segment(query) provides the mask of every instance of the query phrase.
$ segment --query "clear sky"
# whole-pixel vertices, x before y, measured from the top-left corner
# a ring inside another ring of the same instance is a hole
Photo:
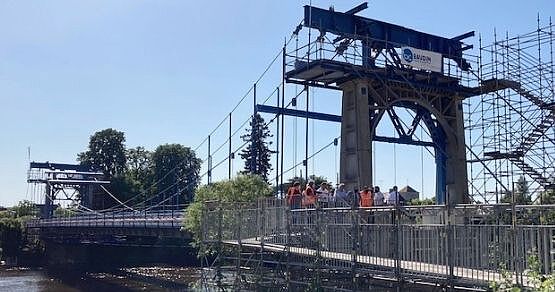
[[[280,49],[282,44],[302,18],[302,7],[310,1],[123,1],[38,1],[0,0],[0,121],[2,137],[0,145],[0,205],[8,206],[29,197],[26,181],[28,163],[27,148],[31,147],[31,160],[74,163],[77,153],[86,149],[89,136],[96,131],[110,127],[126,132],[128,147],[143,146],[150,150],[163,143],[180,143],[193,147],[197,146],[230,111]],[[359,15],[395,23],[430,33],[451,37],[472,30],[483,33],[485,41],[491,40],[493,29],[513,35],[531,31],[535,28],[537,13],[546,24],[555,11],[555,1],[408,1],[376,0],[369,3],[370,8]],[[433,193],[434,175],[433,159],[426,151],[420,160],[420,148],[398,146],[378,145],[376,151],[378,157],[376,183],[386,187],[409,184],[429,196]],[[311,152],[330,142],[339,132],[338,124],[316,123],[311,130]],[[336,114],[340,112],[340,93],[314,89],[315,110]],[[335,154],[332,146],[317,157],[313,171],[335,181]],[[259,99],[266,97],[280,81],[279,65],[268,72],[260,84]],[[332,3],[337,11],[346,11],[362,1],[313,1],[313,5],[328,8]],[[293,165],[293,119],[288,119],[286,165]],[[253,105],[247,101],[234,113],[232,121],[236,127],[250,114]],[[304,145],[301,141],[305,121],[298,120],[298,162],[304,154]],[[212,150],[224,142],[227,126],[214,133]],[[215,179],[228,176],[225,162],[215,173]],[[214,164],[224,156],[227,146],[214,157]],[[235,159],[234,170],[239,170],[243,163]],[[204,144],[198,154],[205,159],[206,151]],[[289,86],[288,93],[293,94],[295,87]],[[397,165],[392,169],[394,155]],[[238,136],[232,143],[239,145]],[[477,36],[470,41],[477,44]]]

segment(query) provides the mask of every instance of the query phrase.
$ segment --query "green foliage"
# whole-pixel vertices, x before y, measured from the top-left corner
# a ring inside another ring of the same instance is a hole
[[[518,286],[513,282],[513,273],[507,270],[505,265],[503,263],[500,267],[501,280],[491,282],[490,285],[491,290],[496,292],[507,291],[512,292],[529,291],[548,292],[555,291],[555,273],[548,275],[543,275],[541,272],[541,265],[537,255],[536,251],[530,251],[527,258],[528,268],[524,273],[528,279],[532,289],[525,288],[524,290]]]
[[[201,220],[203,209],[203,202],[214,201],[218,201],[224,203],[242,203],[255,202],[259,198],[272,196],[272,191],[268,184],[261,177],[254,175],[239,175],[231,180],[222,181],[200,187],[195,194],[194,201],[187,209],[186,215],[184,223],[186,230],[190,231],[193,235],[194,241],[193,243],[196,247],[200,245]]]
[[[0,241],[1,257],[4,259],[12,257],[16,257],[19,253],[22,246],[23,240],[23,227],[22,220],[17,218],[2,218],[0,221]]]
[[[127,165],[126,166],[126,174],[131,178],[143,184],[144,185],[151,182],[152,178],[152,153],[143,147],[139,146],[138,147],[129,149],[126,150]]]
[[[93,169],[101,171],[109,178],[123,173],[126,166],[125,137],[124,133],[110,128],[95,133],[90,138],[87,152],[85,152],[78,154],[78,160],[82,164],[87,166]]]
[[[520,176],[515,185],[513,192],[509,192],[500,199],[501,203],[512,203],[512,195],[514,192],[515,200],[516,205],[528,205],[532,204],[532,200],[531,196],[529,192],[529,185],[524,176]]]
[[[275,151],[270,150],[269,147],[272,143],[271,141],[265,141],[269,138],[273,136],[265,123],[263,118],[257,112],[253,117],[250,123],[250,129],[247,129],[247,134],[240,136],[244,141],[249,143],[246,149],[241,150],[240,157],[244,160],[245,164],[243,174],[255,174],[261,176],[267,183],[268,179],[268,175],[272,168],[270,161],[270,157]]]
[[[179,144],[166,144],[158,146],[152,155],[153,175],[155,181],[160,181],[157,187],[157,191],[162,193],[159,201],[172,196],[177,193],[180,193],[167,203],[176,205],[192,201],[194,192],[199,183],[199,174],[201,165],[201,161],[190,148]]]
[[[75,215],[76,213],[77,212],[73,209],[69,208],[63,208],[59,207],[54,210],[54,216],[57,217],[70,217]]]
[[[199,182],[199,174],[201,162],[189,148],[179,144],[167,144],[159,146],[155,151],[151,152],[140,146],[135,148],[125,149],[125,133],[112,129],[107,129],[94,133],[90,138],[88,150],[78,155],[78,159],[82,164],[103,172],[110,181],[110,185],[106,187],[113,196],[122,202],[134,198],[131,203],[142,202],[148,195],[160,193],[159,197],[148,203],[155,203],[163,201],[165,205],[174,205],[186,203],[192,200],[193,193]],[[108,200],[95,201],[92,209],[105,208],[118,204],[115,200],[110,200],[102,188],[95,188],[93,196],[97,198],[108,198]],[[81,198],[87,190],[83,189],[80,193]],[[154,186],[154,182],[159,180],[161,181]],[[180,195],[173,196],[176,192]],[[169,197],[173,198],[165,201]]]
[[[541,195],[541,200],[537,200],[537,203],[540,204],[555,204],[555,189],[546,189]]]
[[[555,204],[555,190],[553,189],[548,189],[542,193],[542,199],[537,201],[538,204]],[[544,224],[548,224],[552,225],[555,224],[555,211],[549,210],[549,209],[542,213],[542,217],[540,219],[541,223]]]
[[[28,220],[36,217],[38,213],[38,208],[30,201],[25,200],[19,202],[16,206],[0,211],[0,258],[7,261],[17,258],[25,243],[23,233],[25,226],[25,222]]]
[[[120,200],[124,200],[129,186],[121,182],[127,182],[125,173],[127,160],[125,146],[125,133],[109,128],[104,130],[96,132],[90,137],[87,151],[78,154],[78,161],[92,170],[103,172],[107,179],[112,183],[106,187],[114,196]],[[87,206],[93,209],[103,208],[118,204],[115,200],[108,199],[108,201],[103,200],[103,202],[93,202],[93,206]],[[107,198],[105,191],[100,188],[93,189],[93,196],[97,198]],[[84,194],[89,191],[85,188],[80,191],[80,197],[83,198]]]
[[[292,186],[294,182],[298,182],[300,183],[302,188],[306,188],[306,179],[303,177],[295,177],[288,179],[284,184],[283,192],[284,191],[285,192]],[[328,179],[322,176],[310,175],[308,180],[313,180],[315,184],[316,188],[317,188],[324,182],[325,182],[331,186],[331,182],[327,180]]]
[[[17,206],[13,207],[13,211],[15,212],[16,217],[34,216],[38,214],[38,209],[34,203],[30,201],[26,200],[24,200],[19,202]]]
[[[493,281],[490,285],[490,289],[495,292],[520,292],[521,288],[512,283],[512,274],[505,269],[504,269],[502,270],[501,271],[501,281],[497,282],[498,281]]]
[[[407,205],[435,205],[436,203],[436,201],[435,196],[434,198],[414,199],[411,200],[407,202]]]
[[[0,219],[7,218],[11,218],[15,217],[15,212],[12,210],[7,209],[5,210],[0,211]]]
[[[149,187],[153,182],[154,176],[153,172],[152,153],[141,146],[140,146],[126,150],[126,167],[124,173],[118,175],[112,178],[110,188],[112,188],[117,195],[118,199],[122,201],[126,201],[132,197],[135,197],[135,201],[142,201],[148,194]]]
[[[122,174],[116,176],[111,179],[110,186],[108,187],[113,195],[117,197],[121,201],[125,201],[134,196],[140,193],[144,190],[144,183],[126,172]]]
[[[533,288],[533,291],[546,292],[551,291],[555,291],[555,274],[553,273],[550,275],[542,275],[541,270],[541,266],[536,251],[531,251],[533,252],[529,252],[528,261],[529,268],[525,273],[528,278],[529,278]]]

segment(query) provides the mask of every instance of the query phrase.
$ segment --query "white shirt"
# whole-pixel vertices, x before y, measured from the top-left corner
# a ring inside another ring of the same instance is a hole
[[[374,206],[380,206],[384,205],[384,194],[382,192],[378,192],[374,194]]]
[[[387,200],[387,204],[390,205],[396,205],[398,200],[399,196],[398,192],[394,191],[393,191],[389,193]]]
[[[328,190],[321,187],[316,190],[316,192],[318,197],[318,201],[323,202],[328,202],[329,200],[329,194]]]

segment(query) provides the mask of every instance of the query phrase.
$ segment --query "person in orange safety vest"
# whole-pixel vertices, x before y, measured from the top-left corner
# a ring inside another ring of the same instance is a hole
[[[313,180],[309,180],[303,194],[303,207],[308,208],[314,208],[316,207],[317,199],[316,193],[314,189],[314,182]]]
[[[291,187],[289,187],[287,194],[287,202],[291,209],[299,209],[301,206],[302,196],[300,188],[300,183],[296,180]]]
[[[373,196],[371,188],[370,188],[367,186],[365,186],[359,195],[359,206],[363,208],[373,207]]]

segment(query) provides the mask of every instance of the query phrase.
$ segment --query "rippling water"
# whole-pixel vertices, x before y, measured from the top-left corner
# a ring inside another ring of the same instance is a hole
[[[39,269],[4,269],[0,268],[0,291],[12,291],[16,292],[43,291],[61,292],[80,291],[179,291],[185,291],[189,290],[190,285],[198,281],[200,274],[200,268],[157,266],[149,267],[123,268],[107,272],[70,273],[66,272],[58,274]]]

